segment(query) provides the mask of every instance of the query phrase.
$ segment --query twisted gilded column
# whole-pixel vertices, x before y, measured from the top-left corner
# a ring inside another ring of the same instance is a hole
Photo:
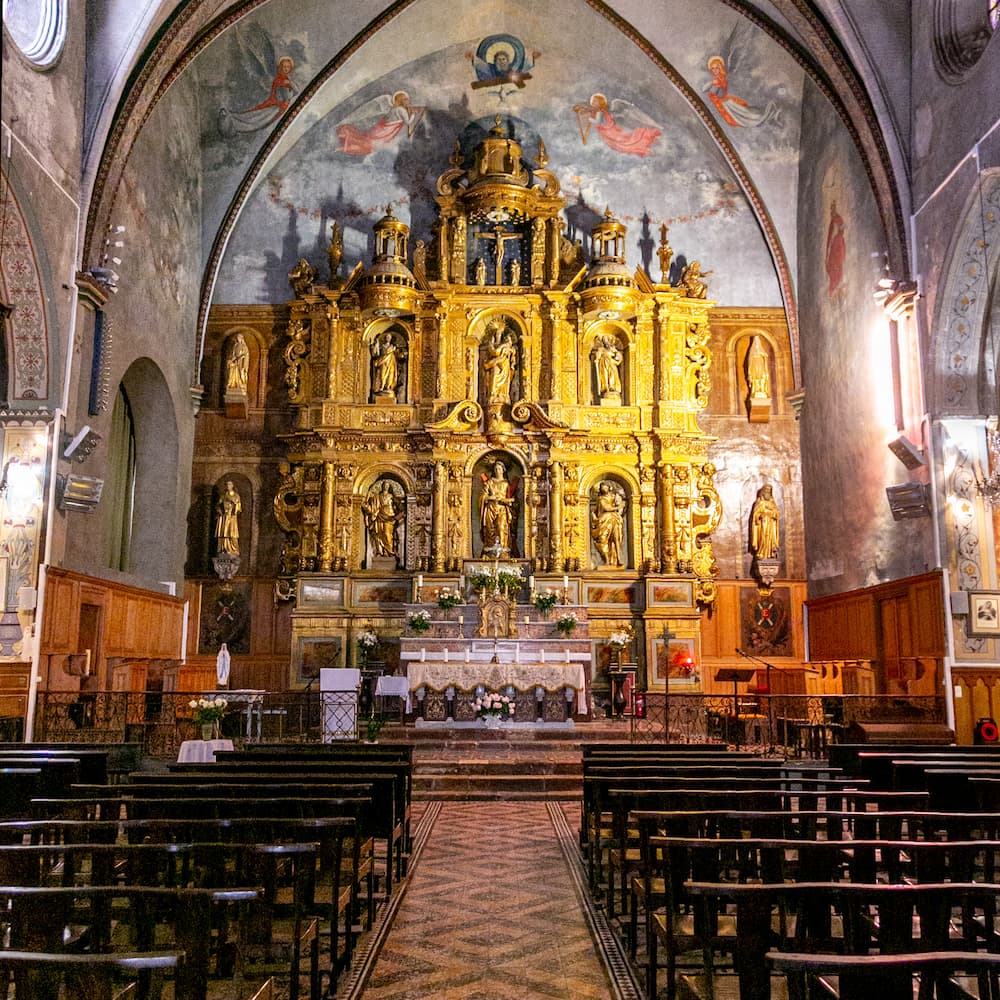
[[[663,463],[660,469],[660,487],[661,499],[660,508],[662,512],[661,537],[661,553],[662,571],[669,574],[675,572],[676,552],[676,540],[674,530],[674,503],[673,490],[674,480],[673,467],[668,463]]]
[[[335,494],[336,482],[334,461],[324,461],[323,466],[323,475],[320,524],[319,553],[320,559],[319,568],[321,572],[328,573],[332,571],[335,546]]]
[[[562,462],[551,462],[549,475],[551,481],[550,498],[550,543],[552,566],[557,569],[563,565],[563,534],[562,529],[563,499],[563,489]]]
[[[433,567],[435,572],[445,572],[446,507],[446,499],[447,479],[446,464],[442,461],[435,462],[433,492],[432,533],[433,545]]]

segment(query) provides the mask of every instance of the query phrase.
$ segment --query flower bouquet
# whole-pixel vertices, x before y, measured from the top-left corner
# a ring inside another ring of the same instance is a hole
[[[631,629],[612,632],[607,642],[616,652],[620,652],[628,646],[632,640],[633,636]]]
[[[488,727],[497,726],[502,722],[513,718],[516,703],[507,696],[496,693],[488,693],[473,700],[473,707],[477,718],[483,719]]]
[[[202,727],[202,739],[210,739],[217,735],[220,723],[228,708],[228,701],[220,697],[214,698],[204,698],[194,699],[189,702],[189,706],[192,710],[192,717],[194,724]]]
[[[421,634],[427,631],[431,624],[431,618],[429,613],[425,610],[420,610],[408,616],[407,622],[408,626],[414,633]]]
[[[543,592],[533,592],[531,596],[532,603],[541,611],[546,615],[550,612],[553,607],[561,600],[561,593],[550,588],[546,588]]]
[[[520,590],[524,583],[524,579],[520,566],[515,566],[500,570],[482,570],[473,574],[470,580],[473,590],[478,593],[498,591],[509,594],[513,594]]]
[[[566,612],[559,617],[556,622],[557,630],[564,636],[569,637],[575,629],[578,623],[577,615],[573,612]]]
[[[454,590],[446,585],[437,591],[436,598],[439,607],[443,609],[449,609],[463,603],[463,599],[458,590]]]

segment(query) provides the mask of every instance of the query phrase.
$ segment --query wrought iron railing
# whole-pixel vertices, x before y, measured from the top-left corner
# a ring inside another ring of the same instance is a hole
[[[754,749],[785,749],[805,753],[819,753],[828,741],[836,739],[853,722],[942,722],[945,716],[942,698],[853,695],[810,695],[740,696],[739,717],[734,716],[732,695],[663,694],[650,692],[645,695],[646,717],[630,719],[629,736],[637,742],[703,742],[720,740]],[[182,742],[202,735],[192,716],[191,702],[204,692],[39,692],[33,739],[42,742],[139,743],[148,756],[175,757]],[[243,704],[236,703],[222,722],[222,734],[242,743],[290,741],[319,742],[324,738],[324,702],[319,691],[263,692],[259,699]],[[383,711],[382,700],[361,695],[358,714],[361,719]],[[399,714],[394,702],[392,715]]]

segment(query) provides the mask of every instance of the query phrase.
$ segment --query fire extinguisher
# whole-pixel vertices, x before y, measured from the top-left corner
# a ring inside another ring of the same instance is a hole
[[[635,693],[634,700],[634,713],[636,718],[646,718],[646,696],[644,691],[639,691]]]

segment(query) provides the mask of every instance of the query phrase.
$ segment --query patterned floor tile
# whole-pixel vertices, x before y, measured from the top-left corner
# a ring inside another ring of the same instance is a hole
[[[448,802],[443,805],[388,936],[363,993],[364,1000],[608,1000],[613,995],[579,904],[567,864],[544,802]]]

